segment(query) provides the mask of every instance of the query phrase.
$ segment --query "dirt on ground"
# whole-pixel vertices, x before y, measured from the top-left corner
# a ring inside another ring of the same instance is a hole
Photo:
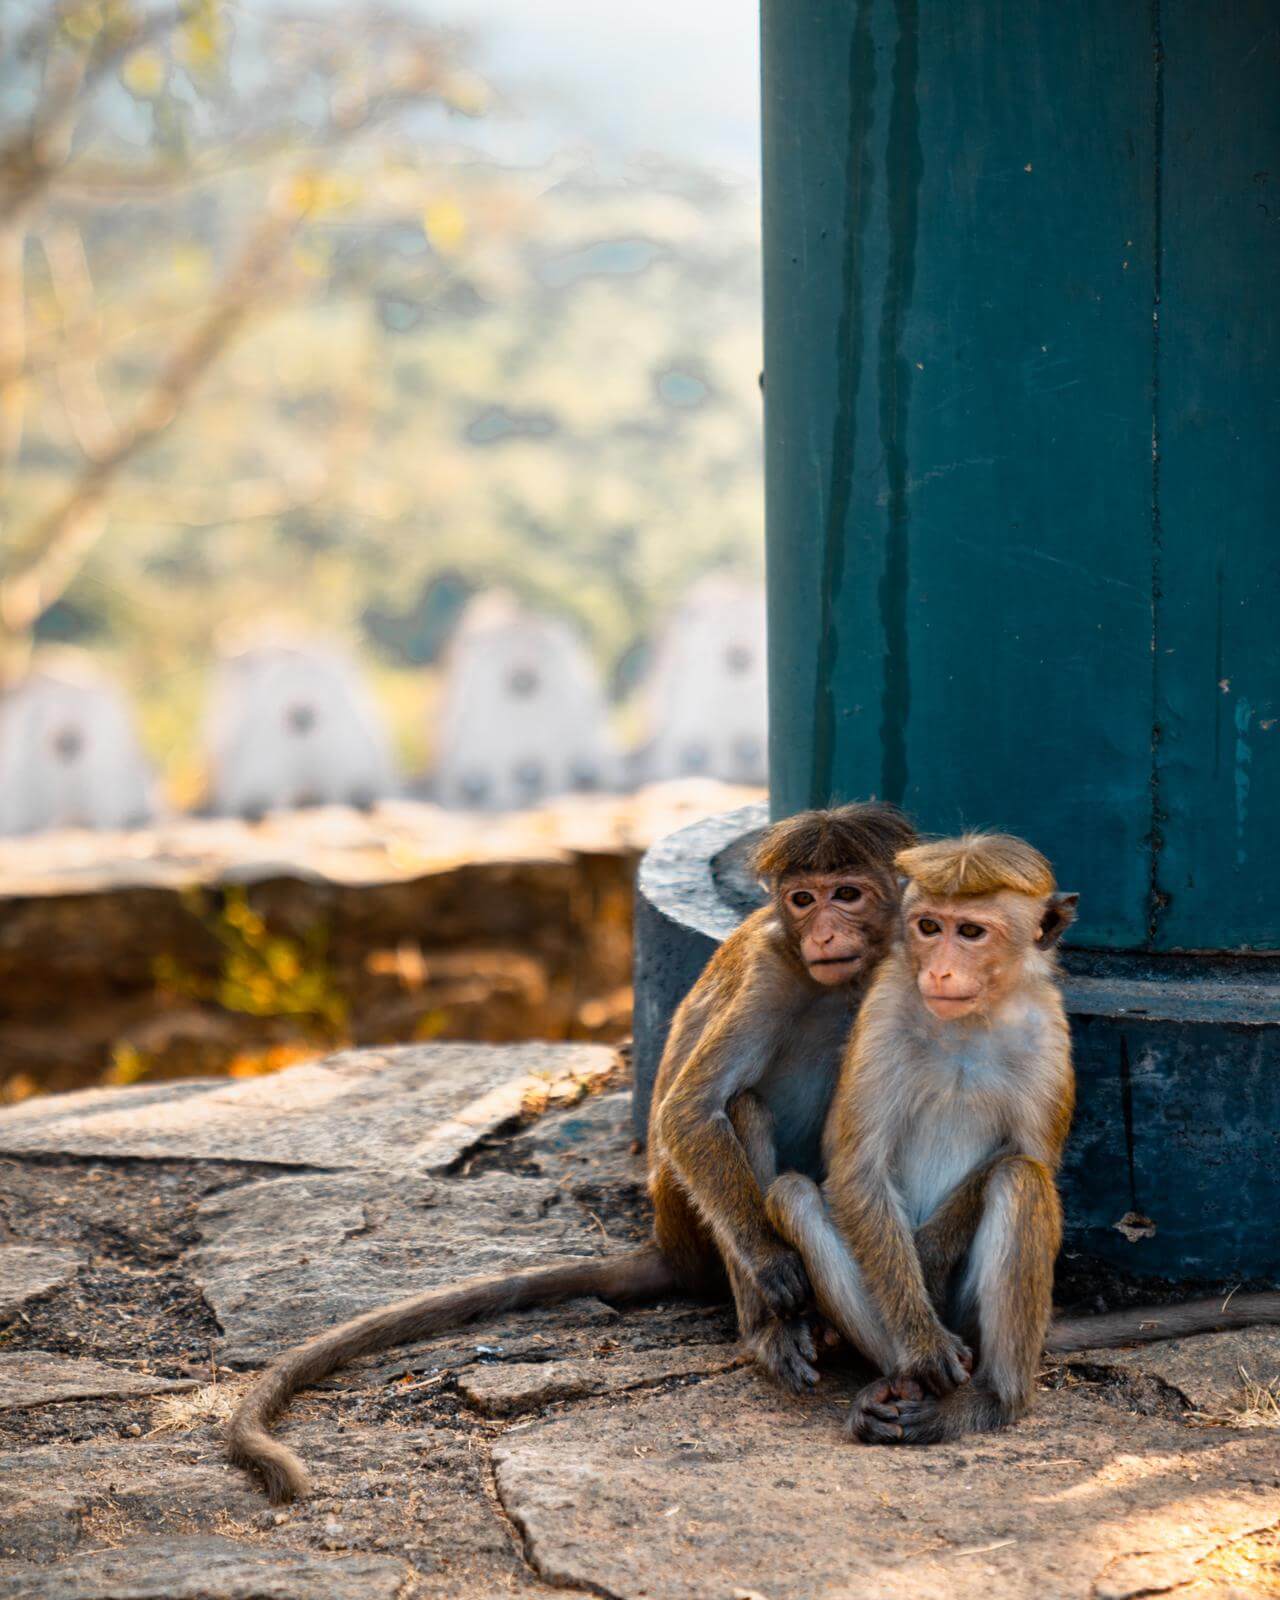
[[[312,1469],[315,1495],[292,1508],[269,1507],[255,1482],[224,1462],[219,1429],[250,1371],[273,1351],[359,1308],[427,1284],[563,1256],[590,1257],[630,1248],[647,1233],[642,1160],[630,1150],[628,1096],[610,1051],[452,1046],[351,1054],[250,1085],[177,1085],[29,1101],[0,1115],[0,1600],[295,1600],[593,1594],[637,1600],[894,1600],[898,1597],[1214,1598],[1280,1595],[1280,1337],[1268,1328],[1047,1363],[1033,1416],[1004,1433],[921,1451],[851,1446],[840,1425],[861,1369],[833,1358],[814,1396],[783,1396],[744,1364],[727,1307],[676,1301],[619,1312],[593,1299],[499,1319],[376,1356],[299,1398],[279,1428]]]

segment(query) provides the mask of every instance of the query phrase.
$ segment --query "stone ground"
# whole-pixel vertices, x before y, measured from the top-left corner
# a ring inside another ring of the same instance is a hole
[[[741,1364],[725,1309],[677,1303],[617,1313],[595,1300],[502,1319],[371,1359],[297,1402],[282,1429],[314,1469],[315,1498],[283,1511],[268,1507],[255,1484],[223,1463],[218,1428],[249,1369],[281,1346],[365,1305],[466,1274],[630,1247],[647,1229],[642,1164],[628,1149],[629,1104],[615,1055],[602,1047],[450,1046],[351,1053],[262,1080],[153,1086],[29,1101],[0,1115],[0,1600],[472,1600],[585,1593],[639,1600],[1134,1599],[1155,1594],[1200,1600],[1280,1595],[1280,1421],[1266,1385],[1280,1386],[1280,1335],[1265,1329],[1083,1356],[1046,1369],[1035,1414],[1008,1433],[918,1452],[849,1446],[839,1426],[858,1371],[834,1364],[811,1399],[783,1397]]]

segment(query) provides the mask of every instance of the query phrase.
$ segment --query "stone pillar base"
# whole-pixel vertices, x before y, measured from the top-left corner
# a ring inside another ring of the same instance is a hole
[[[1066,951],[1064,991],[1072,1024],[1079,1100],[1061,1178],[1067,1228],[1064,1264],[1069,1271],[1104,1268],[1115,1277],[1197,1284],[1280,1282],[1280,957],[1212,954],[1169,956]],[[745,864],[752,836],[768,819],[762,804],[703,821],[657,843],[642,861],[636,892],[635,1121],[637,1137],[645,1137],[653,1081],[673,1012],[716,946],[762,897]]]

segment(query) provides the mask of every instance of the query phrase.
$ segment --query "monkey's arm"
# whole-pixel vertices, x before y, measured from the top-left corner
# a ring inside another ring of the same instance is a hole
[[[759,1048],[731,1013],[726,1020],[711,1024],[684,1064],[658,1110],[657,1131],[661,1145],[725,1259],[751,1280],[772,1312],[785,1317],[801,1309],[808,1296],[808,1284],[798,1255],[777,1236],[767,1219],[760,1184],[728,1112],[729,1097],[759,1080],[759,1070],[751,1068]]]
[[[916,1380],[936,1394],[945,1394],[968,1379],[973,1357],[962,1341],[943,1326],[931,1302],[921,1262],[900,1203],[887,1173],[864,1156],[845,1163],[828,1179],[827,1194],[833,1217],[847,1240],[896,1353],[892,1378]]]
[[[995,1165],[1013,1152],[1011,1145],[1003,1144],[987,1161],[975,1168],[958,1183],[914,1234],[914,1243],[927,1293],[935,1308],[942,1304],[951,1272],[969,1251],[981,1216],[988,1182]]]

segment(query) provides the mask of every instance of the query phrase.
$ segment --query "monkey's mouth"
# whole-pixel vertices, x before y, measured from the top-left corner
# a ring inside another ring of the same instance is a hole
[[[835,966],[850,965],[861,961],[862,957],[861,952],[849,955],[810,959],[806,964],[810,967]]]
[[[924,994],[923,997],[929,1005],[965,1005],[973,1003],[980,998],[980,994],[976,992],[968,995],[944,995]]]

